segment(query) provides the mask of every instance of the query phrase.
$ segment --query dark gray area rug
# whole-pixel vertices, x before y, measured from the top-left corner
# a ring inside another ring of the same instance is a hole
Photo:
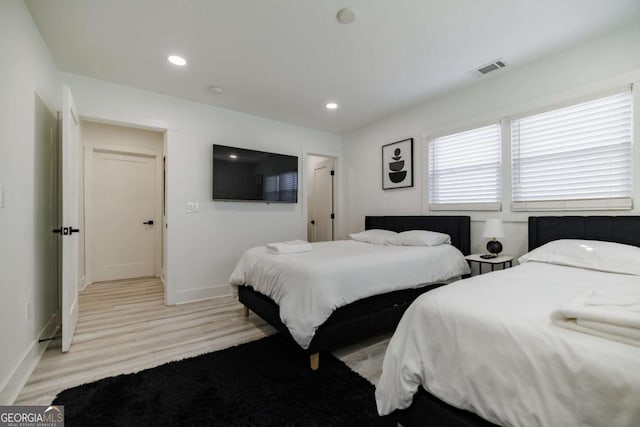
[[[321,353],[320,370],[310,371],[308,356],[290,341],[280,335],[274,335],[260,340],[192,358],[170,363],[136,373],[108,378],[63,391],[56,397],[54,404],[65,406],[65,422],[67,426],[180,426],[185,425],[240,426],[396,426],[390,419],[378,417],[375,405],[374,386],[329,353]]]

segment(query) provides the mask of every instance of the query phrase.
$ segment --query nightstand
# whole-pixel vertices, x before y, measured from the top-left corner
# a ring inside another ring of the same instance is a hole
[[[471,266],[474,262],[478,263],[479,267],[479,274],[482,274],[482,268],[483,264],[487,264],[491,265],[491,271],[495,270],[496,265],[502,265],[502,270],[512,266],[513,256],[504,255],[492,258],[481,258],[481,255],[485,254],[473,254],[471,255],[465,256],[465,258]]]

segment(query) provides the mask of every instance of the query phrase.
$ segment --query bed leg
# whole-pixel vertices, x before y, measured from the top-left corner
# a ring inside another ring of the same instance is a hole
[[[310,355],[310,364],[311,370],[315,371],[316,370],[319,368],[319,353],[315,353]]]
[[[243,306],[243,316],[245,317],[249,317],[249,308],[247,306]]]

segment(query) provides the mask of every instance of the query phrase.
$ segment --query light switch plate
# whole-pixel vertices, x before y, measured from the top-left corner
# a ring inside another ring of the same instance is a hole
[[[197,202],[187,202],[187,213],[195,213],[199,212],[199,203]]]

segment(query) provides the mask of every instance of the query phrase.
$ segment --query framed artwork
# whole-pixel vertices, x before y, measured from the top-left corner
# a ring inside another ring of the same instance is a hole
[[[382,186],[383,190],[409,187],[413,187],[413,138],[410,138],[382,146]]]

